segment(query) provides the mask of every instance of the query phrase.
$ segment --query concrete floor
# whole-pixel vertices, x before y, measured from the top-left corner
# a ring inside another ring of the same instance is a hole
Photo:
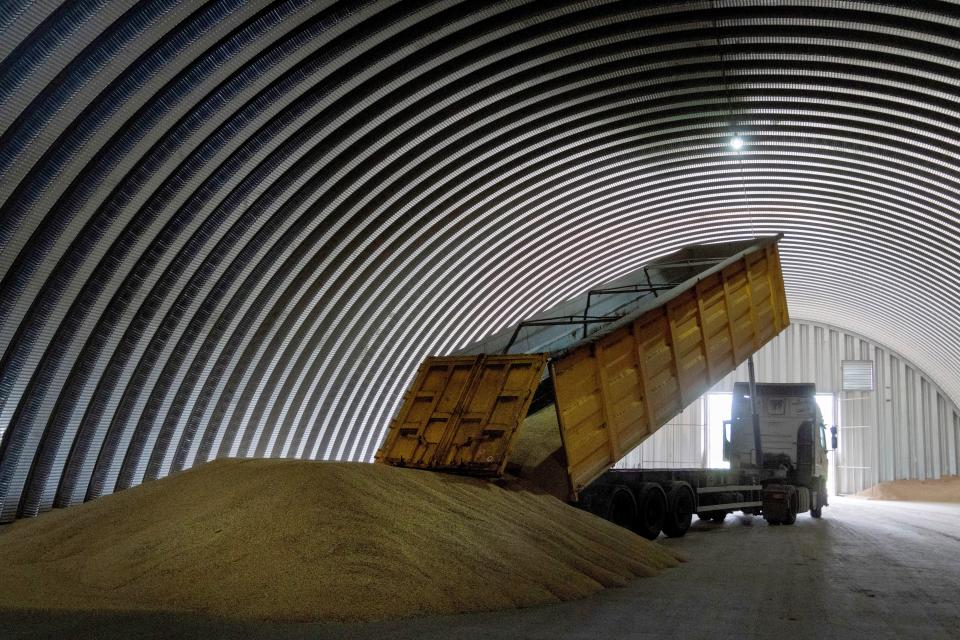
[[[960,504],[890,503],[838,498],[818,522],[803,514],[793,527],[769,527],[762,519],[730,515],[722,526],[697,521],[687,538],[661,541],[686,553],[692,561],[657,578],[635,580],[628,588],[609,590],[586,600],[531,609],[363,625],[237,624],[198,617],[146,616],[45,615],[0,611],[0,636],[7,638],[71,637],[76,638],[348,638],[360,640],[413,639],[572,638],[696,638],[748,640],[754,638],[868,638],[875,640],[886,638],[960,639]]]

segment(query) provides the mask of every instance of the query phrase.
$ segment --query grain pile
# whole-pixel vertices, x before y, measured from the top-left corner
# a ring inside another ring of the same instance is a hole
[[[870,499],[885,500],[943,502],[960,502],[960,476],[944,476],[937,480],[900,480],[880,483],[856,495]]]
[[[520,607],[584,597],[605,587],[622,586],[633,576],[650,576],[678,562],[666,549],[550,497],[498,486],[483,480],[378,465],[269,460],[224,460],[72,508],[21,521],[0,530],[0,608],[201,612],[236,618],[287,621],[352,621]]]

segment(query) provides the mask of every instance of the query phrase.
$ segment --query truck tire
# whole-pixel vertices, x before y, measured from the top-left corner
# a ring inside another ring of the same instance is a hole
[[[637,499],[638,515],[634,531],[640,535],[650,540],[656,539],[662,530],[667,510],[667,502],[665,492],[657,483],[642,483],[637,490]]]
[[[637,520],[637,504],[632,491],[627,486],[616,486],[612,488],[607,509],[604,517],[615,524],[629,529],[633,529]]]
[[[816,508],[811,509],[811,517],[818,519],[822,517],[822,510],[827,501],[827,496],[826,491],[822,485],[818,490],[816,496]]]
[[[764,489],[762,510],[764,519],[771,525],[793,524],[796,519],[798,500],[797,492],[793,485],[768,484]]]
[[[792,525],[796,522],[798,510],[798,497],[796,493],[792,493],[789,497],[788,504],[787,513],[781,522],[785,525]]]
[[[667,509],[663,526],[663,533],[669,537],[683,537],[690,527],[695,506],[694,494],[689,484],[685,482],[673,482],[670,486],[666,495],[667,501]]]
[[[627,485],[607,485],[590,489],[581,496],[580,507],[596,516],[634,531],[637,518],[637,504],[633,493]]]

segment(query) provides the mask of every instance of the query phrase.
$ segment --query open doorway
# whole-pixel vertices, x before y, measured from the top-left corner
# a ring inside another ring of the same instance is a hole
[[[818,393],[816,396],[816,401],[827,429],[827,444],[830,445],[830,428],[837,424],[835,420],[836,415],[835,406],[836,408],[835,396],[831,393]],[[828,479],[827,483],[828,495],[830,498],[836,496],[837,481],[837,459],[839,449],[836,451],[828,452]]]
[[[731,420],[732,402],[732,393],[719,392],[707,394],[707,413],[706,417],[707,431],[705,454],[705,463],[706,468],[725,469],[731,468],[729,462],[723,459],[724,421]]]

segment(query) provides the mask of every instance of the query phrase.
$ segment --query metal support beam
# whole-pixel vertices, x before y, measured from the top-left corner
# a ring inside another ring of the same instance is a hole
[[[757,465],[758,469],[762,469],[763,465],[763,459],[762,442],[760,424],[760,418],[758,410],[756,382],[754,362],[752,355],[748,359],[748,370],[750,390],[752,423],[754,436],[754,445]]]

